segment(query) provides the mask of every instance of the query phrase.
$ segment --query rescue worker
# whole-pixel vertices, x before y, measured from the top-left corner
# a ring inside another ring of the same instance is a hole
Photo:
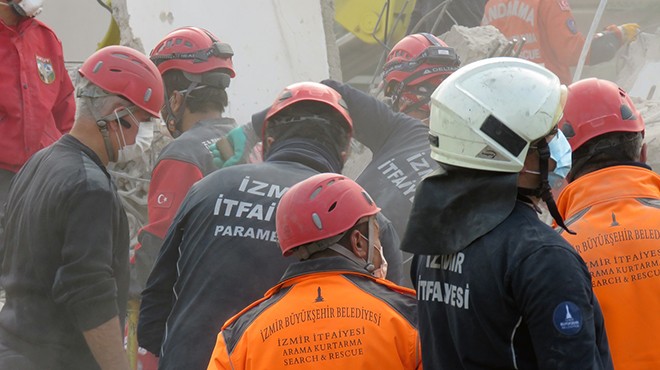
[[[338,91],[347,103],[354,121],[355,138],[369,148],[373,155],[372,159],[355,181],[369,192],[383,209],[382,213],[391,220],[398,234],[404,234],[416,187],[422,178],[438,168],[438,164],[429,157],[430,149],[428,145],[428,120],[430,95],[444,79],[459,68],[460,60],[453,48],[448,47],[441,39],[429,34],[414,34],[405,37],[395,45],[387,57],[383,72],[384,93],[392,102],[392,109],[382,102],[348,85],[329,80],[322,82]],[[409,278],[410,256],[404,254],[404,273],[407,278],[401,284],[412,286]]]
[[[582,33],[578,31],[568,0],[487,0],[481,26],[491,25],[497,28],[508,39],[526,40],[519,57],[543,65],[558,76],[563,84],[570,84],[572,80],[570,67],[576,66],[585,43],[585,38]],[[608,61],[613,58],[620,47],[636,39],[639,29],[639,25],[634,23],[627,23],[619,26],[611,25],[595,36],[590,46],[587,64],[592,65]]]
[[[0,89],[3,93],[3,97],[0,101],[0,125],[3,131],[0,140],[0,215],[4,214],[4,205],[7,199],[10,183],[15,174],[28,159],[39,150],[53,143],[70,130],[74,121],[75,107],[74,89],[64,64],[61,42],[49,27],[34,17],[41,11],[43,0],[0,0],[0,58],[3,62],[4,68],[0,69]]]
[[[560,236],[538,218],[536,204],[543,200],[559,225],[565,228],[551,195],[547,174],[552,168],[550,157],[566,91],[554,74],[539,65],[518,58],[492,58],[466,65],[446,79],[432,95],[430,129],[431,155],[444,169],[425,178],[418,187],[408,227],[400,248],[416,255],[413,262],[414,282],[417,291],[420,333],[424,368],[439,369],[612,369],[601,310],[592,292],[590,275],[585,264],[574,249]]]
[[[248,160],[247,157],[252,155],[254,148],[259,146],[255,132],[262,132],[264,118],[268,110],[264,110],[253,115],[251,124],[242,125],[230,132],[227,137],[220,140],[215,144],[219,147],[222,147],[224,142],[232,154],[229,158],[215,157],[216,162],[220,161],[222,167],[230,166],[239,163],[259,163],[261,160],[256,161]],[[385,256],[389,262],[389,267],[387,279],[397,284],[406,284],[410,285],[407,270],[404,272],[403,256],[399,249],[400,239],[394,223],[380,213],[378,213],[377,217],[379,224],[379,235],[384,251]],[[403,217],[398,214],[397,217]]]
[[[236,124],[233,119],[221,117],[228,103],[226,89],[235,74],[232,61],[233,52],[230,45],[222,42],[208,30],[195,27],[185,27],[174,30],[163,38],[152,51],[150,58],[157,66],[163,78],[165,89],[165,105],[161,112],[169,132],[176,139],[169,143],[161,152],[152,173],[148,198],[148,224],[140,230],[135,255],[135,286],[131,288],[138,297],[143,289],[173,218],[188,191],[193,184],[216,169],[210,147],[222,136],[226,135]]]
[[[262,133],[265,154],[263,163],[232,166],[214,172],[193,185],[177,213],[143,293],[138,328],[139,346],[160,355],[159,369],[204,369],[208,364],[219,328],[228,319],[257,299],[280,279],[286,268],[294,259],[280,258],[275,229],[275,207],[286,189],[298,182],[320,172],[340,172],[346,157],[352,130],[352,121],[339,94],[319,83],[304,82],[288,86],[279,95],[268,112]]]
[[[417,325],[415,294],[413,290],[397,286],[383,278],[388,267],[378,237],[378,223],[375,216],[380,210],[366,192],[353,181],[342,175],[326,173],[313,176],[291,187],[283,196],[276,210],[276,228],[281,251],[284,256],[293,256],[300,261],[290,265],[279,283],[269,290],[264,296],[227,321],[220,332],[208,369],[286,369],[293,367],[300,369],[421,369],[421,356]]]
[[[163,103],[163,84],[157,69],[147,57],[129,47],[111,46],[97,51],[84,62],[79,71],[82,80],[77,95],[79,99],[76,118],[71,132],[30,158],[15,177],[9,194],[3,239],[5,247],[1,279],[8,300],[0,312],[0,369],[128,369],[128,361],[123,345],[122,329],[126,311],[129,276],[129,234],[127,218],[106,165],[116,162],[135,145],[135,139],[142,127],[140,123],[158,115]]]
[[[576,235],[562,234],[586,262],[591,272],[593,289],[602,307],[615,369],[660,369],[660,356],[656,348],[656,334],[660,329],[660,322],[656,317],[660,303],[659,284],[660,238],[657,225],[660,218],[660,177],[646,165],[646,145],[643,141],[645,128],[643,119],[626,92],[610,81],[591,78],[576,82],[569,86],[568,97],[561,128],[568,138],[573,150],[573,167],[569,175],[571,181],[558,198],[558,209]]]
[[[384,95],[390,99],[392,108],[395,112],[401,112],[425,122],[428,126],[430,96],[437,86],[446,78],[460,67],[460,59],[453,48],[449,47],[444,41],[437,37],[428,33],[419,33],[406,36],[395,45],[388,55],[382,72],[384,89]]]

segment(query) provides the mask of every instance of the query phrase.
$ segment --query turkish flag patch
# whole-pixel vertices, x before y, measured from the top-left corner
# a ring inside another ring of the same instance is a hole
[[[569,5],[568,0],[557,0],[558,5],[561,10],[564,11],[569,11],[571,10]]]
[[[170,208],[172,204],[173,194],[173,193],[168,192],[164,192],[157,195],[155,207],[160,208]]]

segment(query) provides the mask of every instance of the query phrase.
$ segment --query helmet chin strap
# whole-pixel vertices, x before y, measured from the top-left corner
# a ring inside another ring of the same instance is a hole
[[[369,216],[368,221],[367,257],[366,261],[356,255],[344,247],[338,244],[334,244],[328,247],[330,249],[351,260],[371,274],[376,270],[376,268],[373,262],[374,259],[375,239],[376,232],[375,227],[375,216]]]
[[[185,91],[182,103],[176,113],[173,111],[169,102],[170,97],[168,95],[165,91],[165,96],[167,115],[165,122],[169,122],[170,120],[174,120],[174,124],[175,128],[174,132],[170,131],[171,135],[175,138],[179,137],[183,133],[182,128],[183,117],[185,110],[186,102],[188,98],[190,93],[198,87],[198,83],[193,81],[188,87]]]
[[[117,159],[115,156],[113,147],[111,141],[109,137],[108,122],[105,118],[98,118],[96,112],[92,112],[96,122],[97,127],[102,135],[107,156],[109,162],[113,162]],[[91,101],[94,98],[87,96],[83,97],[90,100],[90,106],[92,105]]]
[[[520,188],[519,192],[524,195],[537,197],[542,199],[546,204],[550,214],[559,227],[560,227],[570,234],[575,235],[576,233],[569,229],[565,224],[558,210],[552,194],[548,178],[548,165],[550,157],[550,150],[545,139],[540,139],[537,145],[537,150],[539,154],[539,170],[541,181],[540,185],[535,189],[528,189]]]

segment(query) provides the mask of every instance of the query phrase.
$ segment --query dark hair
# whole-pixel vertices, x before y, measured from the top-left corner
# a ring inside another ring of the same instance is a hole
[[[190,91],[185,102],[185,105],[191,113],[201,112],[218,111],[223,114],[225,108],[228,104],[228,97],[225,89],[209,86],[192,91]],[[175,91],[187,90],[192,83],[183,74],[182,70],[168,70],[163,76],[163,80],[168,97]]]
[[[347,149],[350,141],[350,135],[348,129],[348,124],[342,115],[326,104],[312,101],[304,101],[292,105],[279,112],[268,121],[265,132],[265,137],[272,137],[276,140],[279,141],[291,138],[301,138],[310,140],[319,144],[327,148],[333,148],[339,153]]]
[[[584,144],[572,153],[573,161],[572,177],[575,178],[585,174],[623,162],[636,161],[640,160],[640,155],[643,142],[643,137],[641,132],[610,132],[591,139]]]

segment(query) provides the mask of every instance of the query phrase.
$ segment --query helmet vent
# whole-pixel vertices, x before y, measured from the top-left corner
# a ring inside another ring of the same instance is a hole
[[[93,73],[97,73],[101,68],[103,65],[103,61],[99,61],[94,67],[93,69]]]
[[[322,188],[323,187],[318,187],[318,189],[317,187],[311,195],[310,195],[309,199],[312,200],[321,192]]]
[[[374,204],[374,203],[370,196],[364,191],[362,191],[362,194],[370,206]]]
[[[576,133],[575,132],[572,126],[569,122],[565,122],[561,129],[562,132],[567,139],[570,139],[574,137]]]
[[[145,91],[144,97],[144,101],[147,102],[151,99],[152,94],[152,90],[153,89],[149,88]]]
[[[321,220],[318,214],[317,213],[313,213],[312,215],[312,219],[315,225],[319,230],[323,230],[323,228]]]
[[[625,105],[621,105],[620,109],[622,118],[624,120],[636,120],[637,118],[633,112],[630,108],[630,107],[624,104]]]
[[[283,92],[280,96],[278,100],[281,101],[287,100],[293,96],[291,92],[291,91],[286,90],[288,91]]]
[[[333,202],[331,206],[329,207],[328,212],[332,212],[336,207],[337,206],[337,202]]]

